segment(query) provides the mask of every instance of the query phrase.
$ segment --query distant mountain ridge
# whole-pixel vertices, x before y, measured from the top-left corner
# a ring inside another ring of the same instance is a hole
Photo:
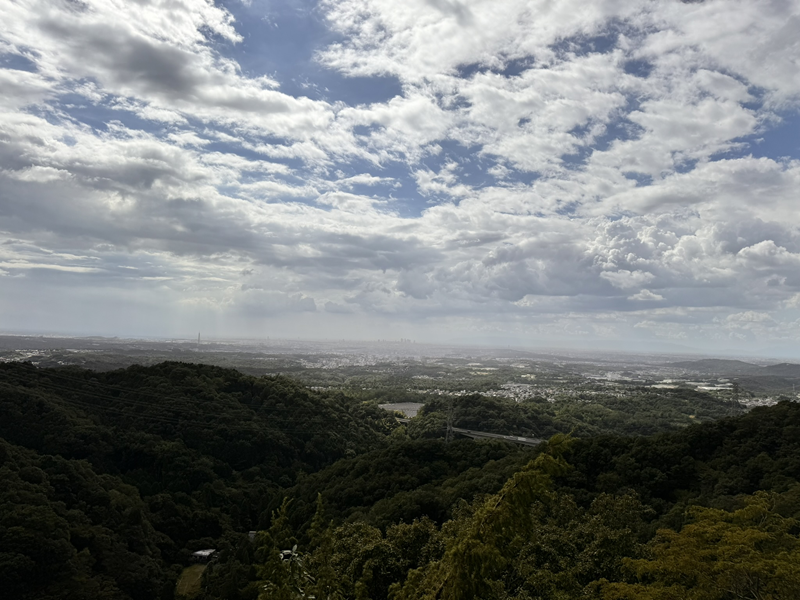
[[[788,377],[800,377],[800,364],[790,363],[782,363],[765,366],[761,366],[740,360],[728,359],[700,359],[700,360],[669,363],[669,366],[697,371],[705,373],[732,374],[765,375]]]
[[[796,377],[800,377],[800,364],[788,363],[779,363],[781,364],[772,365],[762,368],[760,373],[777,376],[790,377],[794,378]]]
[[[701,359],[693,361],[683,361],[669,364],[669,366],[686,369],[694,370],[700,372],[725,373],[755,373],[763,368],[758,365],[739,360],[727,359]]]

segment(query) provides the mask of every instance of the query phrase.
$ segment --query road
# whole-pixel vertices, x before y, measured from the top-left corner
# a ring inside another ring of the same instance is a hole
[[[546,440],[518,436],[497,434],[453,427],[453,432],[474,439],[496,439],[522,445],[535,446]],[[407,418],[396,418],[399,423],[407,423],[411,420]]]
[[[497,439],[523,445],[535,446],[545,441],[541,439],[509,435],[504,435],[458,428],[453,427],[453,432],[474,439]]]

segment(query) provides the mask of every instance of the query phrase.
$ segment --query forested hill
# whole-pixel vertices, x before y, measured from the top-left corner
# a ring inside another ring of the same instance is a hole
[[[603,435],[574,439],[567,459],[573,468],[555,480],[557,486],[587,506],[600,494],[629,490],[660,515],[672,515],[679,520],[681,511],[690,503],[712,504],[730,506],[737,496],[763,490],[785,491],[800,480],[800,403],[782,402],[775,406],[758,408],[741,417],[729,418],[651,436],[621,436]],[[480,443],[460,439],[448,445],[440,439],[402,439],[395,433],[395,443],[356,457],[341,460],[299,481],[286,495],[295,500],[288,513],[291,523],[300,530],[312,518],[315,495],[321,493],[328,515],[339,519],[358,519],[379,528],[425,516],[441,522],[450,517],[459,499],[495,492],[503,482],[524,466],[539,450],[517,448],[503,443]]]
[[[58,454],[68,458],[84,458],[102,470],[134,471],[152,459],[146,440],[175,442],[239,472],[255,468],[270,479],[293,476],[299,469],[314,470],[337,459],[375,447],[394,424],[383,410],[353,401],[342,395],[317,393],[284,377],[250,377],[233,370],[210,366],[168,362],[150,367],[133,366],[122,370],[100,373],[79,369],[38,369],[28,364],[8,363],[0,365],[0,384],[3,394],[0,436],[43,453]],[[134,451],[118,452],[121,437],[127,446],[142,447],[140,456]],[[170,477],[170,485],[179,485],[180,472]]]
[[[176,574],[167,565],[185,562],[189,550],[205,547],[230,532],[244,532],[266,526],[280,489],[292,485],[298,477],[335,462],[382,446],[395,421],[381,409],[334,394],[319,394],[283,377],[254,378],[229,369],[173,362],[101,373],[77,369],[38,369],[30,364],[8,363],[0,365],[0,427],[3,493],[0,521],[0,589],[36,590],[32,597],[60,597],[65,580],[77,589],[96,590],[85,597],[104,597],[98,590],[108,590],[108,597],[152,598],[155,589],[171,598]]]
[[[459,600],[463,598],[526,600],[594,599],[599,600],[796,600],[800,586],[800,404],[783,402],[743,415],[650,437],[606,436],[571,440],[560,434],[538,449],[503,453],[498,445],[468,442],[447,445],[435,440],[405,440],[363,456],[343,460],[301,481],[286,493],[291,502],[277,512],[269,530],[251,546],[245,541],[229,546],[206,576],[205,599],[254,598],[263,590],[262,598],[370,598],[374,600]],[[278,549],[299,545],[291,561],[277,562]],[[316,512],[296,508],[294,504],[308,507],[317,494]]]
[[[566,598],[727,600],[731,598],[795,599],[800,583],[800,404],[785,402],[742,415],[650,436],[590,435],[574,440],[559,434],[539,448],[521,448],[500,442],[444,441],[433,436],[438,404],[432,403],[417,425],[401,427],[378,407],[337,394],[315,392],[284,378],[256,378],[218,367],[176,363],[101,373],[76,369],[38,369],[28,364],[0,364],[0,589],[9,599],[176,599],[176,581],[194,549],[219,548],[193,595],[197,600],[327,598],[384,600],[485,598],[559,600]],[[540,412],[466,398],[458,418],[528,426],[550,432],[562,424]],[[680,396],[670,406],[708,398]],[[641,430],[632,422],[616,420],[626,430]],[[283,561],[278,551],[296,549]]]

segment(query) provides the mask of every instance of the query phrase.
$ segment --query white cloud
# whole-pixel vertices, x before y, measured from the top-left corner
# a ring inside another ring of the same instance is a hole
[[[278,76],[248,76],[234,58],[246,41],[229,11],[206,0],[72,3],[28,0],[4,3],[3,49],[33,71],[0,68],[0,238],[0,271],[9,279],[69,287],[69,278],[112,299],[126,286],[142,286],[149,307],[167,303],[188,313],[242,321],[292,315],[376,315],[415,322],[461,323],[478,330],[530,331],[548,335],[652,334],[673,339],[717,339],[750,335],[780,337],[784,324],[796,321],[800,288],[800,235],[796,215],[800,160],[748,156],[748,136],[761,135],[798,101],[798,10],[792,2],[586,2],[413,0],[404,4],[379,0],[322,3],[330,25],[342,41],[317,52],[318,66],[349,76],[389,75],[400,82],[390,99],[348,103],[289,94]],[[389,186],[403,201],[381,197]]]
[[[800,94],[800,83],[795,76],[797,60],[800,55],[800,12],[796,3],[777,0],[755,3],[745,0],[715,1],[682,5],[676,3],[659,3],[656,15],[669,25],[650,35],[642,46],[641,54],[653,58],[668,57],[685,49],[696,49],[720,70],[738,74],[755,86],[766,89],[774,104],[797,100]]]
[[[631,271],[624,269],[615,272],[609,271],[600,272],[600,277],[607,280],[614,286],[622,289],[639,287],[656,279],[653,274],[645,271]]]
[[[189,0],[177,4],[165,1],[134,3],[111,0],[91,0],[78,9],[70,2],[29,1],[12,4],[13,9],[4,13],[4,39],[13,52],[31,57],[41,76],[15,75],[15,86],[26,85],[30,102],[44,91],[42,75],[58,83],[62,91],[88,92],[94,101],[99,94],[112,97],[116,107],[132,111],[147,120],[173,124],[186,123],[189,117],[216,124],[222,124],[263,135],[274,135],[301,141],[315,139],[330,152],[352,152],[352,137],[344,130],[335,131],[335,108],[324,102],[288,95],[276,90],[277,82],[266,77],[244,77],[236,64],[215,51],[208,38],[215,34],[234,44],[242,41],[230,14],[207,0]],[[26,95],[18,93],[16,97],[20,102]],[[88,87],[80,82],[88,79],[91,83]]]
[[[775,269],[783,267],[800,268],[800,253],[792,253],[782,246],[777,246],[773,240],[765,240],[753,245],[743,248],[736,254],[746,262],[751,264],[756,268],[766,268],[773,272]]]
[[[444,165],[438,173],[428,169],[422,169],[418,170],[413,173],[418,188],[421,193],[427,196],[463,197],[471,194],[472,188],[464,184],[459,183],[458,171],[459,167],[457,163],[450,161]]]
[[[664,300],[664,297],[659,294],[649,291],[651,290],[643,289],[641,291],[633,295],[628,297],[629,300],[646,301],[659,301]]]
[[[773,321],[772,317],[766,313],[754,311],[748,311],[744,312],[736,313],[728,315],[725,320],[729,323],[741,324],[762,323],[767,323]]]
[[[353,75],[395,74],[410,82],[452,74],[461,66],[479,64],[499,68],[509,60],[532,56],[539,60],[548,60],[554,53],[550,45],[566,37],[591,34],[601,28],[609,17],[623,18],[635,16],[646,3],[605,1],[589,3],[573,1],[559,2],[512,0],[503,3],[502,8],[492,1],[457,2],[413,0],[399,4],[387,0],[342,1],[325,1],[331,26],[346,35],[346,42],[333,45],[320,54],[323,63]]]
[[[0,88],[4,90],[0,98],[0,109],[7,110],[17,110],[29,105],[40,103],[54,91],[54,82],[38,74],[25,71],[8,69],[0,69]]]

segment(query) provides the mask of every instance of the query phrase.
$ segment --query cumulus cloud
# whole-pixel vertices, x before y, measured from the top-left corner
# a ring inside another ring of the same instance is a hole
[[[225,7],[206,0],[121,2],[20,0],[4,4],[0,114],[0,272],[18,290],[0,302],[1,311],[22,319],[14,305],[29,290],[91,288],[112,307],[123,289],[141,288],[145,313],[165,304],[182,314],[240,324],[252,319],[351,316],[496,330],[556,336],[648,335],[672,339],[781,338],[800,315],[800,238],[795,207],[800,178],[800,155],[781,147],[770,154],[763,140],[797,116],[800,15],[793,2],[586,2],[414,0],[401,4],[384,0],[321,2],[316,10],[336,41],[323,46],[302,40],[320,84],[299,87],[296,73],[258,71],[253,39],[259,19],[236,19],[236,9],[253,16],[257,6]],[[33,328],[42,311],[25,317]],[[370,93],[347,96],[362,84]]]
[[[643,289],[641,291],[627,298],[631,300],[646,301],[659,301],[664,300],[664,297],[659,294],[649,291],[651,290]]]

